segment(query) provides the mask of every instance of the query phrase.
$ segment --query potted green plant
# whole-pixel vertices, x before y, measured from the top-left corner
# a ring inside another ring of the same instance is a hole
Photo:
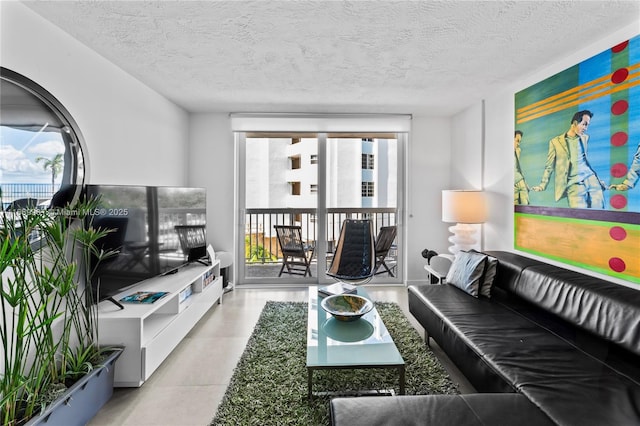
[[[91,219],[99,200],[87,200],[62,209],[53,210],[29,209],[1,213],[0,230],[0,276],[1,280],[0,303],[0,340],[4,363],[0,369],[0,420],[4,425],[45,424],[57,418],[52,424],[83,424],[90,419],[111,395],[113,386],[113,364],[123,348],[103,348],[99,346],[98,307],[93,301],[90,284],[94,265],[116,253],[102,250],[97,242],[112,230],[93,228]],[[86,383],[88,375],[109,376],[101,372],[105,366],[111,369],[110,389],[101,392],[96,401],[90,399],[84,405],[80,396],[74,395],[72,403],[68,393],[73,390],[93,388]],[[83,405],[96,412],[73,413],[68,417],[59,418],[53,409],[75,407],[83,409]]]

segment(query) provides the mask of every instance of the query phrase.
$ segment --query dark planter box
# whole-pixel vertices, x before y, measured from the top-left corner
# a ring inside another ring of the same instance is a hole
[[[89,422],[112,396],[114,379],[114,365],[117,359],[121,354],[124,348],[115,348],[111,354],[104,360],[102,365],[98,367],[75,383],[59,398],[51,404],[39,415],[31,419],[25,426],[44,425],[48,426],[59,425],[72,426],[76,425],[82,426]]]

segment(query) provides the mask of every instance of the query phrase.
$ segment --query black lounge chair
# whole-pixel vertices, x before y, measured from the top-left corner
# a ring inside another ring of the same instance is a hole
[[[326,274],[341,282],[353,284],[363,284],[371,280],[374,274],[375,258],[375,246],[371,220],[365,219],[361,220],[353,219],[346,219],[343,223],[335,254],[334,255],[329,269]]]

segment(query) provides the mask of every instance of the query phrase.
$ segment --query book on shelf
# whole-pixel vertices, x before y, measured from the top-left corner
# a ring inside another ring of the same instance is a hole
[[[124,297],[119,300],[124,303],[129,303],[150,304],[155,302],[169,293],[170,292],[165,292],[143,291],[139,291]]]
[[[186,288],[179,292],[179,303],[182,303],[190,297],[193,293],[192,286],[190,285],[186,287]]]
[[[345,294],[353,294],[357,293],[357,287],[351,284],[343,283],[338,282],[318,289],[318,293],[322,296],[327,296]]]

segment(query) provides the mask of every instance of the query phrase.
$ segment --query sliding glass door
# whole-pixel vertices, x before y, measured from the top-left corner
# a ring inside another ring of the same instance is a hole
[[[239,234],[243,248],[243,256],[242,271],[245,282],[258,281],[262,283],[289,281],[316,281],[318,273],[315,251],[317,243],[317,196],[318,183],[317,176],[318,140],[315,134],[242,134],[239,142],[244,162],[244,183],[241,197],[243,213],[240,218],[243,223]],[[285,257],[276,230],[276,226],[292,226],[299,227],[299,236],[296,240],[306,258]],[[301,266],[306,261],[309,265]]]
[[[381,267],[373,282],[384,283],[397,283],[402,281],[402,234],[399,219],[403,185],[402,160],[406,134],[384,133],[312,133],[236,132],[238,160],[238,255],[237,282],[242,285],[321,283],[332,282],[325,274],[331,261],[342,223],[347,218],[371,218],[376,234],[381,227],[396,226],[398,230],[396,239],[384,257],[385,265]],[[294,243],[299,249],[297,257],[288,256],[287,242],[278,239],[278,231],[283,227],[295,230],[299,236]]]

